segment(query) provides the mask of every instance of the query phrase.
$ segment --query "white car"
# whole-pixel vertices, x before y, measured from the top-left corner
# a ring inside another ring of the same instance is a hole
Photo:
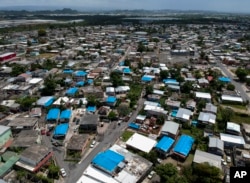
[[[60,170],[62,177],[66,177],[67,175],[67,174],[64,168],[61,168]]]
[[[92,149],[96,143],[96,142],[97,141],[93,140],[90,146]]]
[[[231,163],[231,157],[229,156],[227,156],[226,161],[229,163]]]
[[[152,179],[152,178],[156,172],[155,171],[151,171],[149,175],[148,174],[148,179]]]

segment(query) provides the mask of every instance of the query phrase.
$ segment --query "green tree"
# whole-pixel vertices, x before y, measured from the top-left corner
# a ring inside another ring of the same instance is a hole
[[[235,90],[235,86],[232,84],[228,84],[227,86],[227,90],[235,91],[233,90]]]
[[[13,76],[17,76],[25,72],[26,70],[27,69],[23,66],[18,64],[14,64],[12,67],[12,70],[11,75]]]
[[[32,46],[32,44],[30,40],[27,40],[27,44],[28,48],[30,46]]]
[[[41,95],[46,96],[54,95],[56,87],[56,82],[53,77],[54,76],[50,75],[45,79],[44,83],[44,87],[41,92]]]
[[[113,111],[112,111],[108,114],[108,118],[112,121],[116,119],[117,119],[117,114]]]
[[[172,177],[176,177],[178,172],[177,168],[172,164],[171,163],[167,163],[165,164],[161,164],[156,166],[155,169],[156,173],[160,176],[162,182],[168,182],[171,178]]]
[[[165,121],[165,119],[163,115],[162,114],[159,118],[158,116],[156,123],[159,125],[163,125]]]
[[[38,37],[42,37],[47,35],[47,33],[45,29],[39,29],[38,32]]]
[[[48,173],[48,178],[56,179],[60,178],[59,177],[60,168],[59,167],[54,165],[55,164],[50,164],[48,168],[49,172]]]
[[[161,70],[160,73],[160,77],[162,80],[168,78],[169,76],[169,72],[166,70]]]
[[[123,103],[122,103],[118,106],[117,110],[120,116],[126,116],[130,113],[130,109],[128,105]]]
[[[31,107],[33,103],[37,101],[37,98],[36,98],[29,96],[25,96],[27,97],[17,99],[17,103],[19,103],[21,108],[25,110],[29,110]]]
[[[143,152],[139,152],[139,155],[143,157],[148,160],[154,164],[157,164],[159,162],[157,160],[158,156],[156,152],[154,151],[150,151],[149,153]]]
[[[153,92],[153,86],[151,85],[147,85],[145,89],[146,93],[146,95],[152,94]]]
[[[200,57],[201,59],[205,59],[206,55],[206,53],[202,51],[201,50]]]
[[[95,106],[99,107],[101,104],[99,100],[93,95],[89,95],[87,98],[88,104],[86,105],[91,106]]]
[[[222,121],[225,123],[229,121],[230,121],[234,114],[234,111],[230,108],[223,108],[225,109],[221,108],[221,113]]]
[[[182,93],[188,93],[186,94],[190,93],[190,91],[194,88],[192,86],[193,82],[189,81],[185,82],[182,86],[181,84],[181,88],[180,88]]]
[[[128,66],[131,67],[131,60],[126,59],[124,62],[124,66]]]
[[[110,77],[112,83],[114,87],[120,86],[124,85],[124,82],[123,82],[121,73],[115,72],[111,72]]]
[[[247,74],[248,76],[248,71],[245,69],[240,67],[236,69],[238,70],[235,71],[235,73],[239,79],[240,81],[244,82],[246,79]]]
[[[140,53],[147,51],[147,49],[143,44],[141,41],[138,45],[137,52],[142,52]]]

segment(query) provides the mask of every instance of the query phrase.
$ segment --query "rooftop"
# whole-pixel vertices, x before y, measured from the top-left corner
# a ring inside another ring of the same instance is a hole
[[[98,122],[99,116],[98,115],[94,115],[93,113],[93,115],[89,114],[89,115],[82,116],[84,117],[82,118],[80,123],[81,125],[86,124],[95,124],[95,126]]]
[[[86,134],[80,134],[78,135],[73,135],[69,141],[67,145],[67,149],[70,150],[76,150],[81,151],[83,147],[83,146],[86,142],[87,141],[88,141],[89,136]]]
[[[8,126],[13,127],[31,127],[35,126],[35,125],[38,121],[38,119],[37,118],[25,117],[19,117],[15,118],[9,122],[11,123],[8,124]]]

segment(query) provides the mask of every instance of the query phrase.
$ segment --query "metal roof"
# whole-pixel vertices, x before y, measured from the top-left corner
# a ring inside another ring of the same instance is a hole
[[[218,138],[214,137],[209,137],[209,142],[208,147],[215,147],[223,151],[224,151],[224,142]]]
[[[165,121],[164,125],[162,126],[161,133],[167,133],[176,134],[178,133],[179,125],[178,123],[171,121]]]
[[[235,131],[240,133],[241,132],[240,127],[240,125],[232,122],[227,122],[227,128],[226,129],[228,130]]]
[[[210,123],[215,124],[216,116],[216,115],[210,113],[200,112],[198,119],[199,121],[206,122]]]

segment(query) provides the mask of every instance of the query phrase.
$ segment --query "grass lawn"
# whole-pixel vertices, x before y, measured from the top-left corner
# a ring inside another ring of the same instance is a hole
[[[237,123],[241,124],[239,123],[245,123],[250,124],[250,116],[243,116],[236,114],[234,114],[230,121]]]
[[[183,164],[183,166],[190,166],[192,163],[194,158],[194,154],[192,154],[190,153],[187,158]]]
[[[246,110],[246,106],[242,105],[232,104],[228,104],[224,107],[226,107],[226,106],[239,109],[244,110]]]
[[[122,137],[122,141],[126,142],[134,133],[134,132],[126,130],[126,131],[123,132]]]
[[[181,129],[181,133],[184,134],[192,136],[192,133],[190,129]]]

